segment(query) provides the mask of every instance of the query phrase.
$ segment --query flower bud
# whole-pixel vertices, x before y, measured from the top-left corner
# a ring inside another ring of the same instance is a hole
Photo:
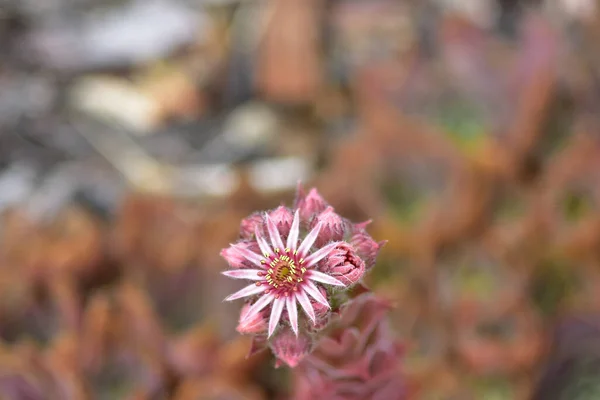
[[[248,313],[252,304],[246,303],[243,307],[240,313],[240,317],[238,325],[236,328],[237,331],[242,334],[256,334],[266,332],[267,328],[267,321],[264,316],[262,312],[257,313],[249,318],[248,317]]]
[[[286,239],[289,234],[293,219],[293,213],[286,206],[280,206],[267,214],[275,223],[281,236]]]
[[[240,227],[240,237],[244,239],[251,240],[254,236],[256,228],[263,229],[264,221],[263,214],[259,213],[254,213],[242,220]]]
[[[311,349],[311,341],[309,337],[302,333],[296,336],[291,330],[287,329],[281,331],[270,343],[273,353],[278,359],[276,367],[286,364],[288,366],[294,368],[301,362],[304,357],[308,355]]]
[[[265,335],[259,335],[257,336],[253,336],[252,339],[250,348],[247,355],[246,354],[246,358],[248,358],[267,349],[268,348],[267,343],[267,339]]]
[[[318,224],[321,223],[321,229],[315,243],[319,248],[330,242],[335,241],[339,241],[343,239],[347,231],[350,227],[350,223],[335,212],[333,207],[329,206],[314,218],[313,218],[310,224],[311,229]]]
[[[363,276],[366,270],[365,263],[357,254],[352,246],[345,242],[339,242],[321,264],[322,271],[335,277],[347,285],[352,285],[358,282]]]
[[[304,192],[303,188],[299,185],[295,202],[295,207],[300,210],[300,215],[302,219],[308,221],[315,215],[324,211],[328,204],[322,197],[315,188],[311,189],[307,195]]]
[[[255,252],[255,253],[259,251],[259,246],[254,242],[246,241],[242,241],[233,246],[228,247],[221,250],[220,254],[229,264],[233,268],[239,269],[242,268],[253,268],[253,265],[240,250],[246,249]]]
[[[378,254],[380,250],[388,241],[375,242],[370,235],[363,230],[360,230],[354,234],[350,240],[350,242],[354,248],[359,257],[364,261],[366,269],[367,270],[371,269],[374,265]]]
[[[331,313],[331,309],[323,304],[311,298],[311,303],[315,312],[315,321],[314,325],[309,326],[308,329],[313,332],[319,331],[323,329],[328,323],[330,319]],[[318,289],[324,298],[327,298],[327,292],[324,288],[320,287]]]

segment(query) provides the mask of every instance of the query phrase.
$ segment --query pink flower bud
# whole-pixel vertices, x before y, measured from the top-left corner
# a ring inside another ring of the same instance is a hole
[[[365,263],[357,254],[352,246],[345,242],[339,242],[321,264],[322,271],[335,277],[348,286],[357,283],[363,276],[366,270]]]
[[[295,202],[295,208],[298,208],[300,211],[300,215],[303,220],[308,221],[315,215],[324,211],[328,204],[322,197],[315,188],[311,189],[307,195],[304,192],[303,188],[299,184],[298,187],[297,194]]]
[[[378,254],[380,250],[388,241],[375,242],[370,235],[365,232],[364,230],[360,230],[354,234],[350,240],[350,242],[356,251],[356,252],[361,259],[364,260],[365,264],[367,270],[371,269],[374,265]]]
[[[286,206],[280,206],[267,214],[275,223],[281,236],[286,239],[289,234],[293,219],[293,213]]]
[[[277,334],[270,344],[274,354],[278,360],[276,367],[285,364],[292,368],[296,367],[311,350],[311,341],[309,337],[303,334],[295,335],[291,330],[287,329]]]
[[[241,311],[240,316],[239,323],[236,329],[239,333],[244,334],[256,334],[266,332],[267,328],[267,321],[264,316],[262,312],[257,313],[249,318],[248,317],[249,312],[251,305],[250,303],[246,303],[243,307]]]
[[[220,254],[229,264],[233,268],[239,269],[242,268],[252,268],[253,264],[248,260],[246,255],[243,252],[244,249],[249,250],[255,253],[259,251],[259,246],[253,241],[242,241],[233,246],[229,247],[221,250]]]
[[[257,226],[262,232],[264,223],[263,214],[259,213],[254,213],[242,220],[240,227],[240,237],[244,239],[251,240],[254,236]]]
[[[319,248],[330,242],[342,240],[350,227],[350,223],[335,212],[333,207],[329,206],[326,209],[313,218],[310,224],[311,229],[321,222],[321,229],[315,243]]]
[[[328,323],[330,319],[331,313],[331,309],[323,304],[311,298],[311,303],[315,312],[315,325],[309,325],[308,329],[313,332],[322,330]],[[324,288],[320,287],[318,289],[321,294],[324,298],[327,298],[327,292]]]
[[[248,358],[267,349],[267,347],[268,349],[266,336],[262,335],[258,335],[260,336],[253,336],[252,339],[250,348],[246,357]]]

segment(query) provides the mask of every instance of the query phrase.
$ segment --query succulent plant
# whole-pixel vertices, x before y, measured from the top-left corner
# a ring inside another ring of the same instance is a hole
[[[339,306],[338,301],[342,301],[339,293],[348,289],[360,281],[367,270],[373,266],[377,254],[384,242],[376,243],[365,231],[365,223],[353,224],[336,213],[314,188],[306,194],[299,185],[294,210],[282,206],[262,214],[253,214],[241,222],[241,240],[220,252],[232,268],[222,273],[226,276],[254,282],[226,298],[227,302],[242,298],[249,298],[242,310],[238,332],[265,335],[278,359],[290,366],[296,366],[306,354],[310,352],[318,333],[328,322],[333,310]],[[310,322],[298,314],[298,303]]]
[[[389,303],[368,291],[351,300],[340,309],[338,315],[325,330],[315,349],[296,370],[296,389],[294,399],[301,400],[319,398],[352,400],[383,399],[397,400],[406,398],[408,389],[400,367],[404,349],[394,338],[386,319],[386,315],[390,308]]]

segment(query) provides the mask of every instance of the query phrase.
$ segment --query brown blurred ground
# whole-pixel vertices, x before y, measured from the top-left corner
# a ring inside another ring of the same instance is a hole
[[[297,180],[315,185],[339,213],[354,220],[374,219],[369,231],[378,240],[389,240],[367,282],[375,291],[393,300],[392,325],[406,344],[405,376],[419,389],[418,399],[530,399],[540,378],[576,346],[578,335],[570,334],[557,356],[555,326],[568,333],[572,317],[595,321],[600,311],[600,56],[600,7],[585,1],[512,2],[275,0],[252,2],[53,0],[42,6],[33,1],[5,1],[0,6],[0,193],[0,397],[10,399],[285,399],[291,390],[288,370],[276,369],[266,353],[246,359],[249,341],[235,333],[239,305],[221,302],[236,285],[218,274],[226,266],[218,251],[236,239],[240,219],[252,212],[290,202]]]

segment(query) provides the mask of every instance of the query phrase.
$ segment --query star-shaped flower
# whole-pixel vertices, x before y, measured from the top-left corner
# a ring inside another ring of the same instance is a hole
[[[319,248],[313,248],[324,225],[320,221],[300,242],[300,210],[296,209],[287,237],[281,235],[276,223],[267,213],[263,216],[270,240],[265,239],[258,223],[254,228],[254,237],[261,254],[251,250],[247,245],[234,244],[222,254],[229,260],[236,260],[235,265],[241,265],[240,260],[245,261],[252,268],[241,268],[222,272],[229,277],[257,281],[226,298],[229,301],[256,295],[260,295],[245,314],[240,324],[252,319],[268,305],[271,305],[268,329],[268,337],[272,335],[280,321],[284,308],[287,310],[287,315],[293,331],[298,335],[298,321],[297,302],[311,320],[315,324],[315,311],[311,302],[311,298],[329,308],[328,301],[316,285],[347,286],[342,282],[334,277],[315,268],[319,262],[331,254],[341,242],[332,242]]]
[[[227,302],[242,298],[247,299],[241,313],[237,329],[240,333],[256,335],[256,339],[270,339],[279,325],[292,328],[280,331],[298,339],[313,335],[323,329],[344,298],[343,292],[361,280],[367,270],[373,267],[377,254],[385,242],[377,242],[365,231],[369,222],[353,223],[336,213],[314,188],[307,193],[299,186],[293,210],[282,205],[266,212],[254,213],[241,221],[239,241],[222,250],[221,255],[229,262],[230,269],[222,274],[232,278],[249,280],[254,282],[226,298]],[[332,295],[336,295],[336,309],[332,310],[330,304]],[[312,323],[303,323],[304,313]],[[298,303],[304,312],[298,313]],[[282,346],[271,347],[278,350]],[[304,345],[296,347],[304,349]]]

